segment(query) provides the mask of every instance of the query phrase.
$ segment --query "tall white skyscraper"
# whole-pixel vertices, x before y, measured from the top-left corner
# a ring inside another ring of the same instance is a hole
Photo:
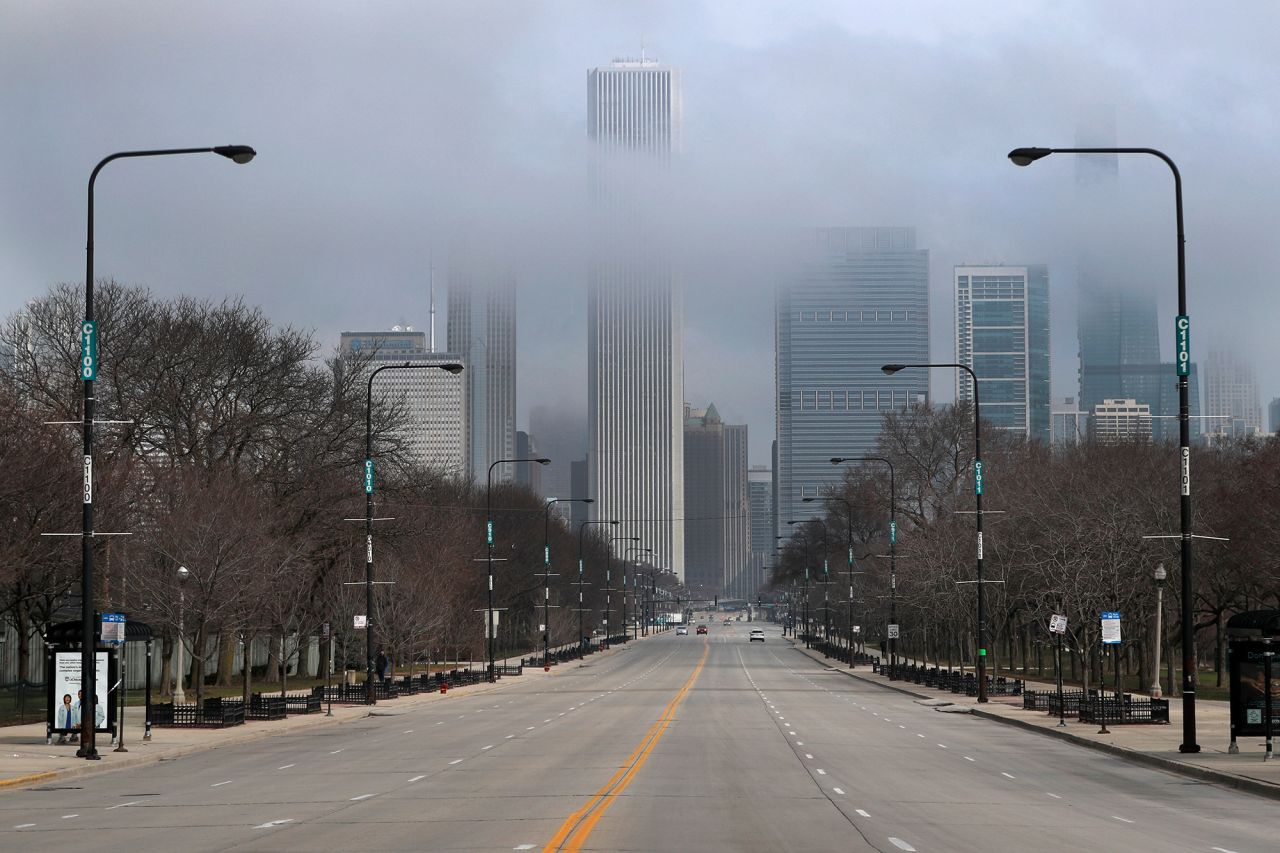
[[[1260,434],[1263,428],[1261,399],[1254,369],[1230,350],[1211,350],[1205,365],[1206,414],[1205,431],[1211,435],[1237,437]]]
[[[454,375],[440,369],[385,370],[374,379],[373,400],[400,407],[404,416],[402,440],[410,461],[455,477],[465,477],[471,475],[466,462],[466,387],[463,374]],[[448,364],[462,361],[456,353],[430,353],[425,333],[408,328],[394,327],[387,332],[345,332],[341,333],[340,350],[345,357],[340,364],[345,365],[362,355],[361,369],[367,372],[386,364]],[[374,446],[374,456],[378,456],[379,448]]]
[[[467,446],[466,450],[471,476],[479,483],[485,483],[489,466],[498,460],[516,458],[516,283],[512,274],[471,254],[464,248],[455,247],[450,259],[448,279],[447,349],[462,356],[469,408]],[[493,469],[495,483],[514,479],[514,465],[506,464]]]
[[[667,166],[680,147],[680,79],[678,70],[643,60],[619,60],[588,72],[588,134],[591,141],[591,179],[594,227],[588,298],[588,474],[593,518],[620,520],[619,535],[640,537],[640,544],[653,550],[653,564],[684,577],[683,342],[683,305],[665,233],[671,219],[661,191],[669,178]]]

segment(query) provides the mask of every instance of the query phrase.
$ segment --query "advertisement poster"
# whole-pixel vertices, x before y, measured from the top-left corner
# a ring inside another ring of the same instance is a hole
[[[56,733],[67,733],[79,730],[81,715],[81,655],[79,651],[55,653],[53,672],[53,718],[52,731]],[[96,652],[96,687],[99,699],[95,708],[95,730],[108,733],[115,715],[109,707],[108,691],[111,686],[109,679],[109,652]]]

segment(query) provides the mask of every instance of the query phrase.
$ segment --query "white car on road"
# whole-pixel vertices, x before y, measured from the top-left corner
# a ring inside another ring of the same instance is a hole
[[[749,639],[750,643],[758,640],[761,642],[765,642],[765,633],[763,629],[757,628],[750,631]]]

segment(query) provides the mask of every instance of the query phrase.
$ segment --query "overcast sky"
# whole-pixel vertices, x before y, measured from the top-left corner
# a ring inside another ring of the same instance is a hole
[[[1257,367],[1264,403],[1280,393],[1277,201],[1280,197],[1280,65],[1274,43],[1280,9],[1274,2],[927,2],[525,2],[77,2],[0,0],[0,313],[9,314],[56,282],[83,280],[85,185],[93,164],[115,150],[243,143],[257,147],[259,158],[244,167],[210,156],[113,163],[97,182],[96,273],[172,295],[243,295],[277,320],[312,329],[329,347],[341,330],[427,324],[430,258],[442,258],[452,234],[476,235],[519,274],[519,402],[522,428],[538,402],[585,412],[585,118],[587,69],[641,50],[684,73],[684,198],[674,213],[693,250],[687,259],[686,398],[699,407],[713,400],[727,421],[750,424],[752,462],[766,462],[773,431],[773,295],[779,235],[805,225],[913,225],[931,256],[932,355],[953,357],[951,267],[970,260],[1050,265],[1054,396],[1076,394],[1075,274],[1081,236],[1107,222],[1106,254],[1123,286],[1151,288],[1160,298],[1162,351],[1169,361],[1176,291],[1172,191],[1168,170],[1152,158],[1127,158],[1105,219],[1081,203],[1066,156],[1015,169],[1004,157],[1016,145],[1071,146],[1083,115],[1114,114],[1119,145],[1159,147],[1178,161],[1184,180],[1193,359],[1203,362],[1211,346],[1232,347]],[[952,379],[933,376],[934,399],[951,399]]]

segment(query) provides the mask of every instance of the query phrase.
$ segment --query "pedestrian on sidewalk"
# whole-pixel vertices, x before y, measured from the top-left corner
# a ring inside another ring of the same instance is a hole
[[[384,684],[386,683],[389,664],[388,658],[380,648],[376,660],[376,667],[379,680]]]

